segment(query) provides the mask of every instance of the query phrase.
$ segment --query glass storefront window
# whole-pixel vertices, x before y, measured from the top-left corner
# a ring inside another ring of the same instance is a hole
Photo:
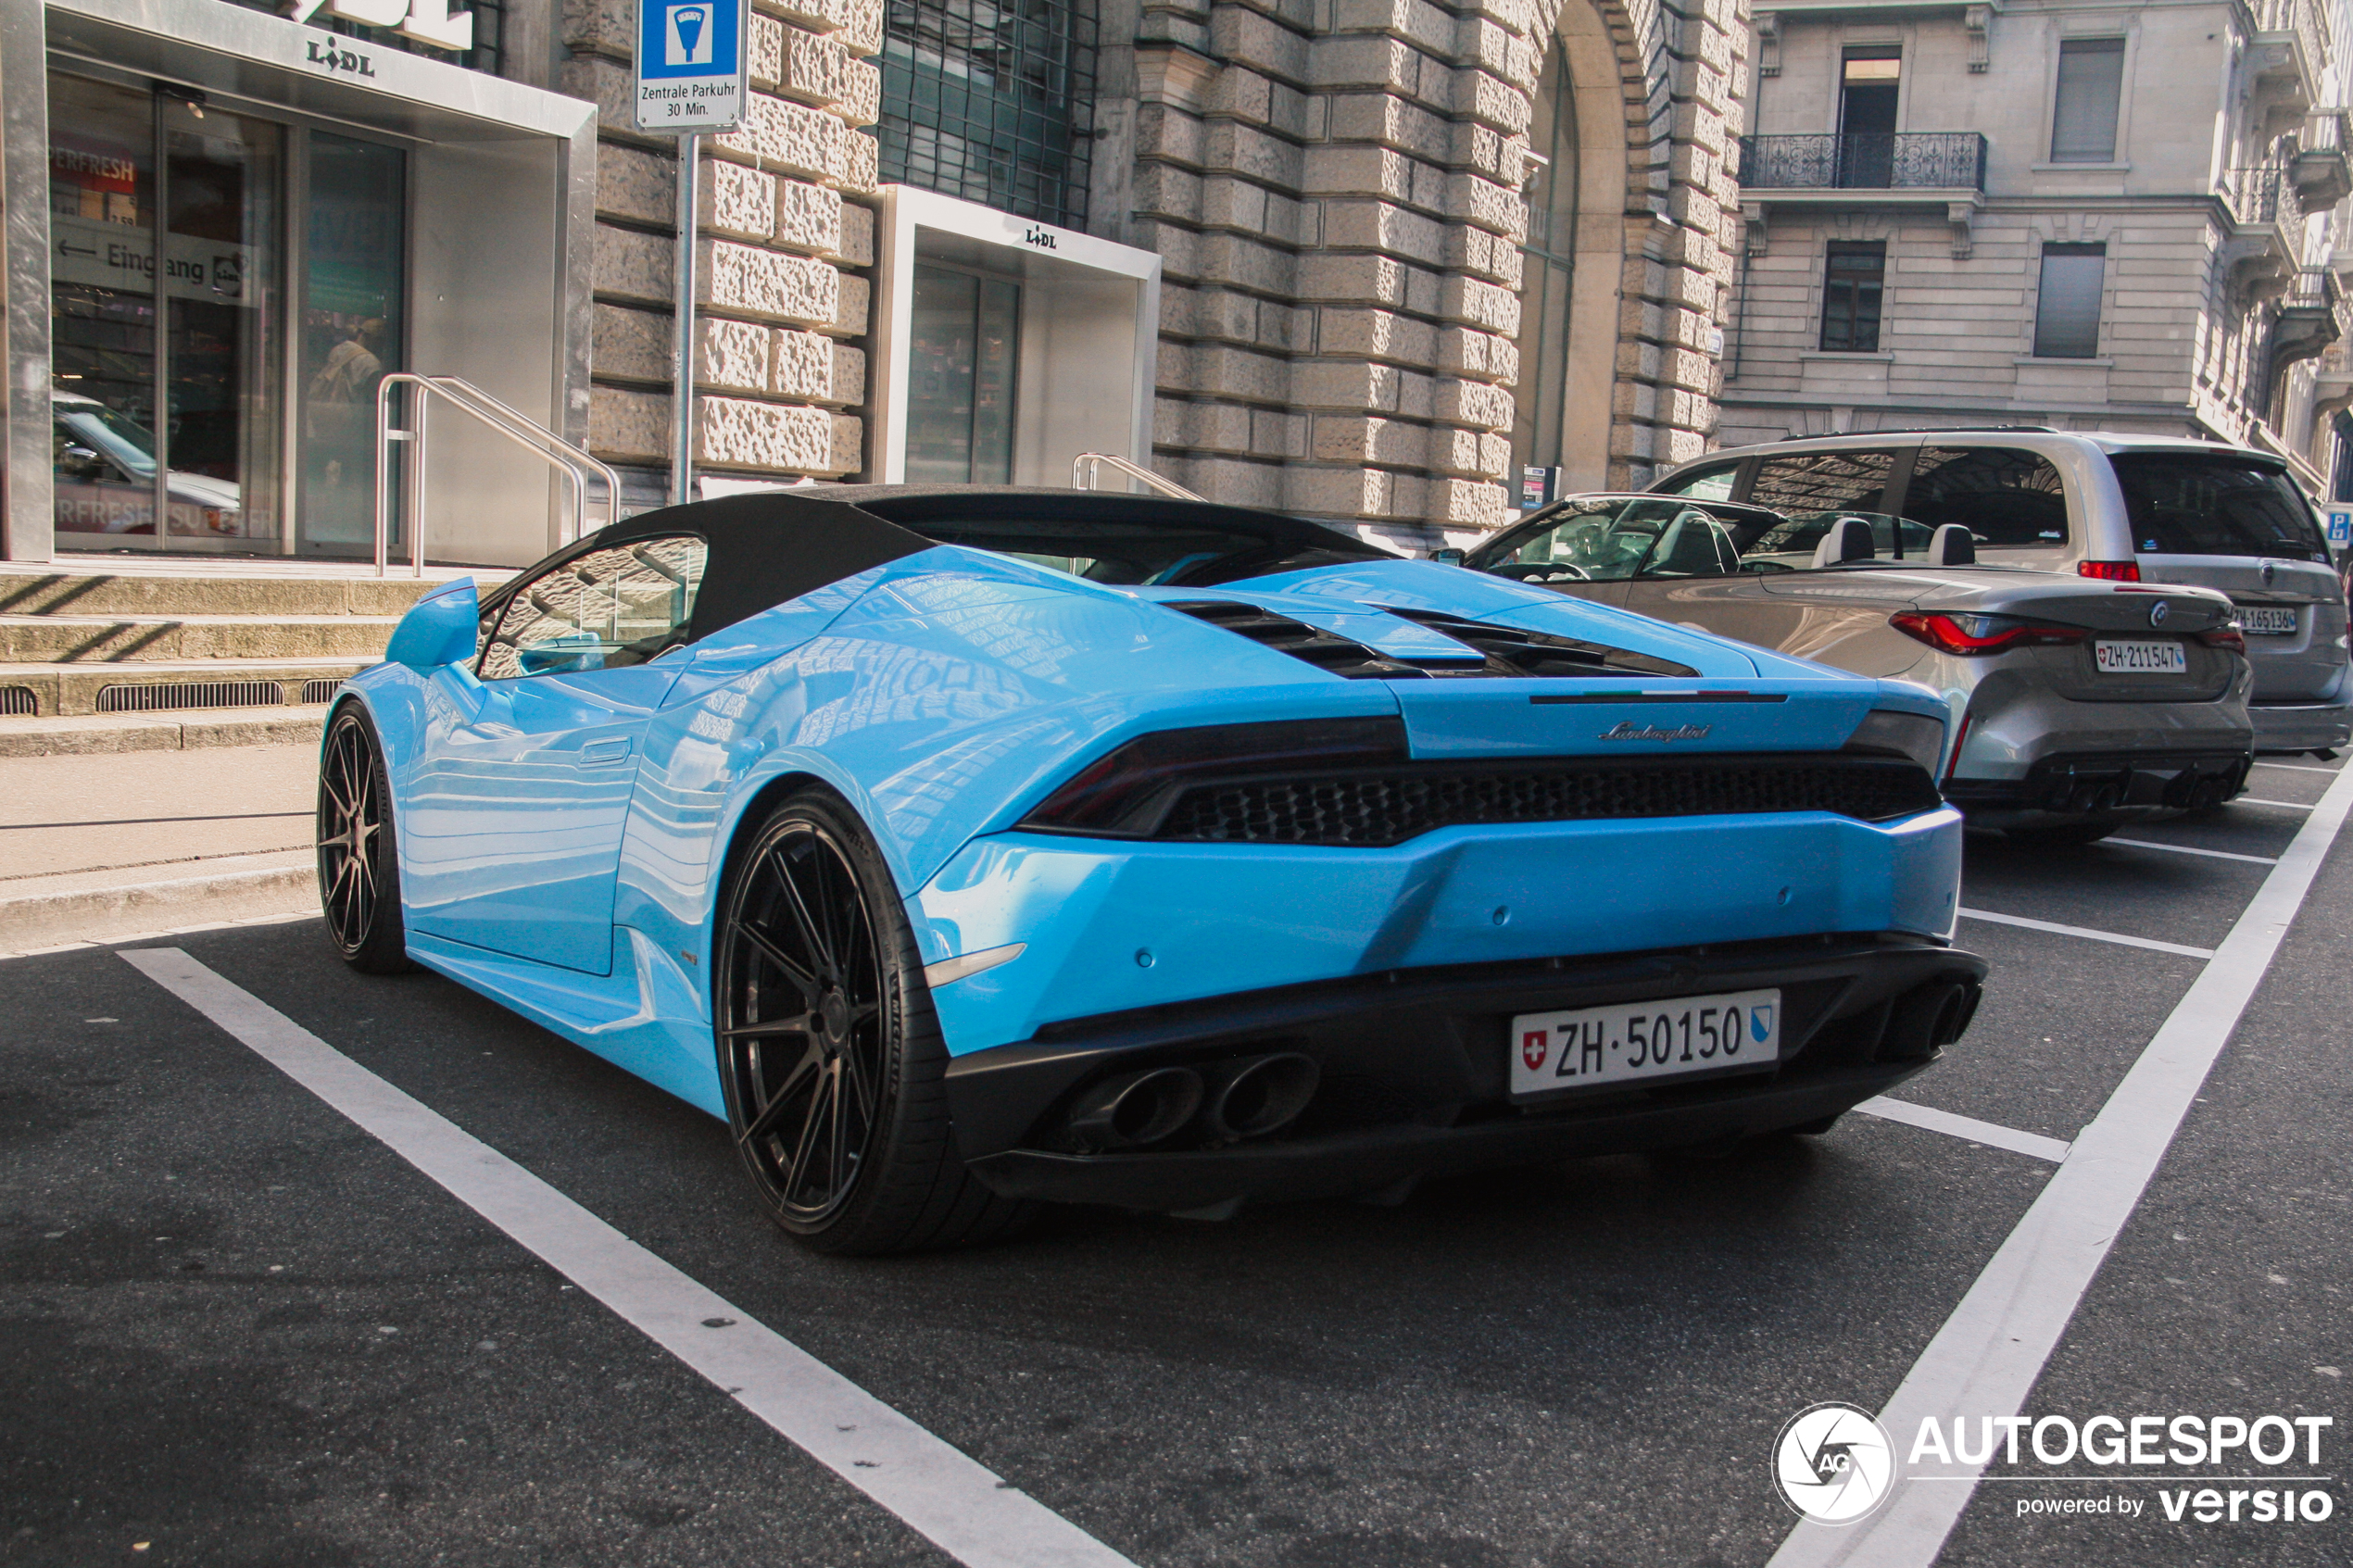
[[[408,155],[401,147],[256,118],[163,92],[57,73],[49,84],[55,522],[60,546],[364,556],[373,547],[373,403],[382,376],[403,367],[406,338]],[[287,242],[296,245],[298,289],[285,287]],[[157,290],[158,210],[170,214],[162,227],[161,296]],[[158,490],[170,497],[163,535],[155,527]]]
[[[403,368],[405,279],[404,220],[406,156],[396,148],[313,131],[309,136],[309,179],[301,323],[302,426],[301,507],[304,552],[351,554],[372,550],[375,394],[383,376]]]
[[[275,549],[282,527],[278,266],[283,128],[163,95],[60,75],[51,80],[52,378],[56,527],[63,544],[86,546],[96,536],[140,535],[163,547],[190,540],[254,542],[248,548]],[[168,504],[163,538],[156,538],[158,460]],[[159,204],[170,212],[158,257],[156,219]],[[160,183],[155,159],[159,142],[166,153]]]

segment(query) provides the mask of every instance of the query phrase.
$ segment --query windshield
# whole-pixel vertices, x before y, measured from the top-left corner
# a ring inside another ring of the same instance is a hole
[[[154,470],[153,434],[142,425],[94,401],[57,401],[52,403],[58,434],[66,444],[82,445],[106,458],[133,477],[152,477]]]
[[[904,524],[936,542],[996,552],[1098,583],[1126,585],[1206,586],[1244,578],[1357,561],[1396,558],[1390,553],[1329,529],[1272,518],[1267,531],[1190,522],[1142,522],[1097,519],[1000,518],[972,520],[925,518]]]
[[[2272,557],[2327,562],[2326,544],[2307,503],[2284,469],[2230,456],[2190,453],[2128,453],[2110,456],[2122,490],[2136,551],[2145,553]]]

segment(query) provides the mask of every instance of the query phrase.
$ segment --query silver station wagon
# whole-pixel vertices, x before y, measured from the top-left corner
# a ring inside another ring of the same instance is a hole
[[[2251,677],[2233,602],[2213,589],[2062,576],[2047,571],[1976,564],[1976,534],[1957,522],[1932,528],[1883,513],[1838,509],[1793,511],[1654,495],[1577,495],[1554,503],[1463,558],[1462,564],[1869,675],[1916,681],[1944,695],[1960,719],[1943,764],[1944,793],[1978,824],[2050,842],[2087,843],[2131,821],[2215,806],[2243,789],[2254,743],[2246,705]]]
[[[1808,437],[1712,454],[1667,474],[1653,492],[1804,512],[1835,509],[1900,515],[1927,530],[1956,523],[1971,531],[1981,560],[2113,582],[2196,585],[2222,591],[2236,604],[2255,679],[2248,707],[2259,753],[2332,752],[2353,739],[2353,677],[2348,677],[2347,601],[2318,519],[2279,457],[2210,442],[2131,434],[2061,433],[2035,428],[1994,428]]]

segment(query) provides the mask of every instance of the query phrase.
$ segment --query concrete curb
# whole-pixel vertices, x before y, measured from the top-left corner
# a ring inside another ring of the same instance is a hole
[[[163,926],[200,922],[230,922],[251,918],[317,912],[319,902],[317,872],[312,864],[303,863],[107,887],[0,897],[0,953],[12,954],[76,942],[101,942],[148,934]]]
[[[296,744],[316,746],[328,708],[327,704],[282,709],[204,709],[156,713],[0,720],[0,759]]]

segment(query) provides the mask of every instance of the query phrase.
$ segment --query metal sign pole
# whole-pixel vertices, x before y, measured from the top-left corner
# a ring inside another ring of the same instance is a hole
[[[643,132],[677,135],[677,248],[674,270],[674,331],[671,500],[679,505],[694,500],[694,426],[696,252],[699,144],[702,134],[730,132],[740,126],[749,100],[744,46],[745,0],[639,0],[635,66],[635,124]]]
[[[674,276],[674,316],[675,336],[672,428],[673,461],[672,502],[682,505],[695,500],[693,392],[696,376],[695,313],[697,253],[696,232],[700,134],[691,132],[680,136],[677,165],[677,215],[678,233]]]

